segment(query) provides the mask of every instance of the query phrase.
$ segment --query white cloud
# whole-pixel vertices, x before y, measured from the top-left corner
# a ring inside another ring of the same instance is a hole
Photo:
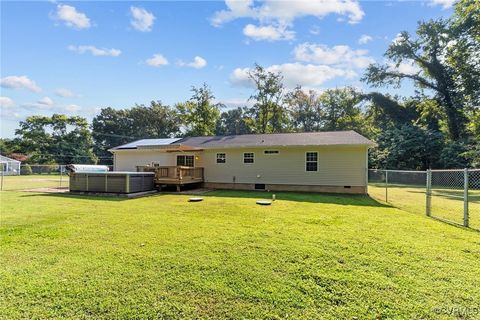
[[[366,44],[374,39],[370,36],[365,34],[361,36],[358,41],[359,44]]]
[[[120,55],[121,54],[121,50],[112,48],[111,49],[103,48],[98,48],[94,46],[90,45],[86,45],[76,46],[70,45],[69,47],[68,45],[68,50],[76,52],[80,54],[83,54],[88,52],[92,54],[94,56],[109,56],[116,57]]]
[[[402,62],[397,65],[396,63],[392,62],[387,62],[389,72],[390,71],[396,71],[402,73],[411,75],[419,73],[421,70],[414,62],[413,60],[408,60],[403,62]]]
[[[46,96],[36,102],[43,105],[52,106],[54,103],[52,99],[50,97]]]
[[[59,4],[57,7],[57,18],[63,21],[67,26],[72,27],[78,29],[83,29],[91,27],[90,19],[83,13],[77,11],[75,7],[69,5]]]
[[[219,26],[227,22],[240,18],[252,18],[262,22],[275,21],[281,24],[287,24],[292,22],[297,18],[305,16],[313,16],[318,18],[322,18],[330,14],[336,14],[348,17],[349,23],[357,23],[363,18],[364,14],[357,0],[307,0],[289,1],[267,0],[262,1],[260,5],[255,6],[254,0],[225,0],[226,10],[217,11],[211,19],[211,23],[215,26]]]
[[[34,81],[30,79],[26,76],[8,76],[1,79],[0,80],[0,86],[5,88],[20,89],[26,89],[35,92],[40,92],[41,90]]]
[[[63,97],[70,97],[74,96],[74,94],[71,90],[63,88],[59,88],[55,90],[55,94],[58,96]]]
[[[323,65],[319,65],[295,63],[284,63],[286,64],[273,65],[266,68],[267,71],[276,73],[279,72],[283,75],[286,87],[292,88],[298,85],[309,87],[318,87],[327,81],[337,77],[343,77],[349,79],[356,77],[357,75],[354,71]],[[254,83],[249,79],[249,75],[250,68],[236,68],[230,76],[230,80],[233,85],[239,86],[252,87]]]
[[[392,43],[397,45],[404,41],[405,40],[401,33],[399,33],[395,36],[396,37],[392,39]]]
[[[77,105],[73,104],[72,104],[65,106],[63,109],[64,111],[69,112],[77,112],[81,110],[81,107]]]
[[[344,67],[358,68],[360,69],[365,68],[370,64],[376,62],[373,58],[367,55],[369,51],[365,50],[354,50],[346,45],[339,45],[331,47],[321,44],[303,43],[294,48],[295,59],[299,61],[318,64],[333,65]]]
[[[0,108],[2,109],[6,109],[11,108],[15,106],[15,102],[10,98],[8,97],[0,96]]]
[[[154,54],[152,58],[146,60],[146,63],[151,66],[157,67],[165,65],[168,65],[169,62],[168,61],[163,55],[159,54]]]
[[[203,58],[199,56],[195,56],[193,61],[191,62],[185,62],[181,61],[181,60],[177,62],[177,65],[182,66],[190,67],[198,69],[200,69],[206,66],[207,65],[207,61]]]
[[[131,8],[130,6],[130,12],[132,16],[131,24],[134,28],[135,29],[142,32],[148,32],[152,30],[152,27],[156,18],[151,12],[149,12],[143,8],[137,7],[132,6]]]
[[[244,35],[251,38],[256,41],[266,40],[269,41],[287,40],[291,40],[295,38],[295,32],[287,29],[287,26],[276,26],[272,25],[260,26],[256,26],[252,24],[247,24],[242,31]]]
[[[453,6],[456,1],[457,0],[430,0],[430,5],[433,6],[442,6],[443,9],[447,9]]]

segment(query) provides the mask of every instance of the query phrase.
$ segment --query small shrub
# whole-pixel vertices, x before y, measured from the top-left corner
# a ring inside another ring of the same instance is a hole
[[[33,172],[31,166],[27,164],[23,165],[22,164],[20,171],[21,175],[29,175],[33,174]]]

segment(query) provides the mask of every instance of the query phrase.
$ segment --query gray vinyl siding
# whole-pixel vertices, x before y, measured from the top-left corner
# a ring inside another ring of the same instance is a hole
[[[365,186],[366,176],[367,154],[365,146],[346,146],[324,147],[318,147],[258,148],[205,150],[202,156],[203,160],[205,182],[232,183],[290,184],[307,185],[346,186]],[[318,171],[306,171],[305,162],[306,152],[318,152]],[[243,155],[246,151],[255,153],[255,159],[253,164],[243,164]],[[216,164],[216,152],[226,154],[226,164]],[[264,150],[279,150],[279,154],[264,154]]]

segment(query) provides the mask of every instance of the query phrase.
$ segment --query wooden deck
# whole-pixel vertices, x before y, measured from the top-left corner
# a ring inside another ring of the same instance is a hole
[[[159,166],[155,167],[149,166],[137,166],[137,171],[146,172],[155,172],[155,181],[154,179],[156,185],[173,185],[177,186],[177,191],[183,185],[195,183],[200,183],[204,181],[204,168],[200,167],[172,166]]]

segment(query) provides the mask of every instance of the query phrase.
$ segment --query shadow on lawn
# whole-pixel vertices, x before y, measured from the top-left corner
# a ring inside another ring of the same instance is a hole
[[[213,197],[236,198],[261,199],[272,199],[272,195],[275,194],[277,200],[282,200],[299,202],[320,203],[344,205],[360,206],[391,207],[390,205],[383,204],[366,195],[333,194],[321,193],[311,193],[289,192],[274,192],[252,191],[222,190],[215,190],[202,195],[201,196],[205,198]]]
[[[54,197],[68,199],[90,200],[105,201],[112,201],[116,202],[121,201],[130,200],[130,199],[122,197],[111,196],[83,195],[79,194],[61,193],[27,193],[21,196],[22,197]]]
[[[333,194],[289,192],[274,192],[252,191],[226,190],[216,190],[200,195],[205,199],[218,197],[219,198],[232,198],[257,199],[272,199],[272,195],[275,194],[277,200],[282,200],[300,202],[319,203],[343,205],[382,207],[392,207],[388,205],[381,203],[366,195]],[[32,193],[23,195],[20,197],[56,197],[66,199],[91,200],[96,201],[111,201],[116,202],[120,201],[133,200],[127,198],[111,196],[91,195],[84,195],[64,193]],[[159,198],[167,196],[185,196],[190,197],[190,195],[170,193],[159,193],[146,196],[145,198]]]

